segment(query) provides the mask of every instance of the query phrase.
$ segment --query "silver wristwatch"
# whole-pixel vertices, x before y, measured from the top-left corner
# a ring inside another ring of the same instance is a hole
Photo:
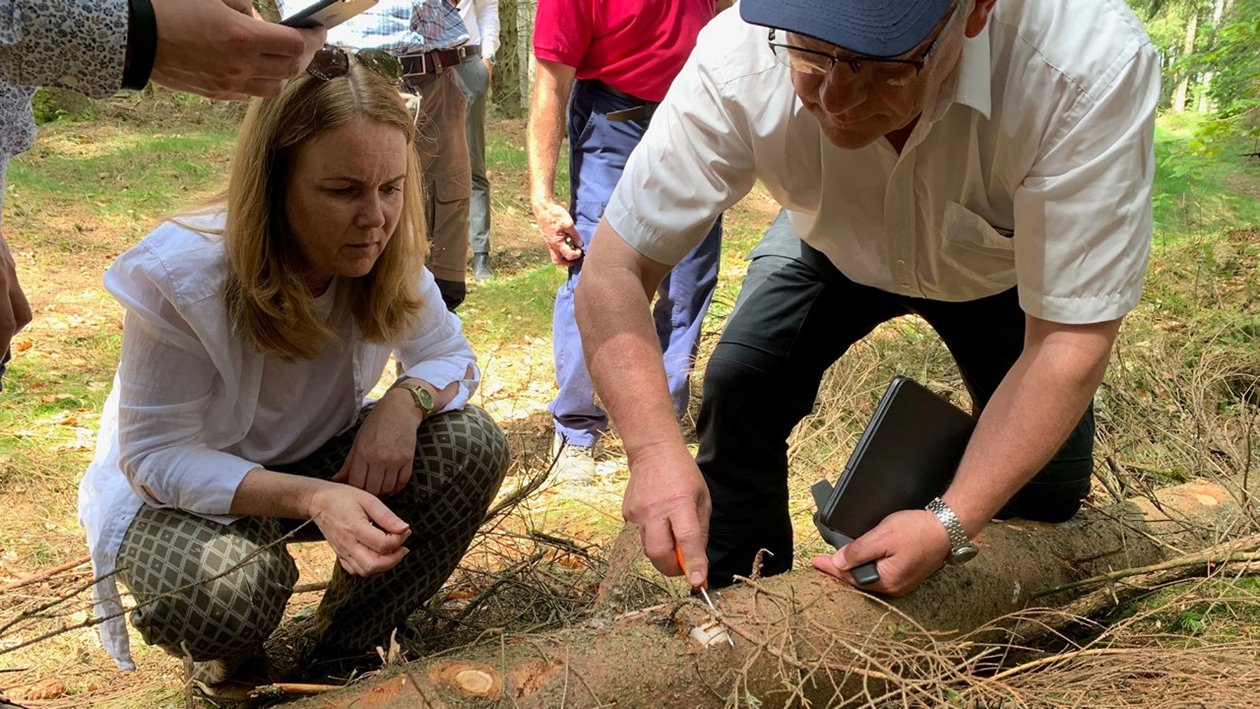
[[[963,564],[976,556],[978,550],[972,543],[959,519],[953,511],[940,497],[936,497],[924,508],[933,514],[945,528],[948,534],[951,547],[950,553],[946,560],[951,564]]]

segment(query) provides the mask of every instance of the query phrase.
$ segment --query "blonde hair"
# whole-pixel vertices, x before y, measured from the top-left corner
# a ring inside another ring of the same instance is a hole
[[[408,138],[407,162],[401,214],[393,234],[369,274],[349,280],[351,312],[364,339],[381,343],[397,342],[422,304],[416,276],[428,253],[419,167],[415,151],[410,149],[415,133],[412,117],[393,83],[352,61],[347,75],[326,81],[306,75],[290,82],[279,97],[255,100],[247,110],[233,155],[228,188],[225,195],[226,219],[223,235],[229,271],[224,293],[228,315],[238,333],[251,340],[260,351],[291,361],[314,358],[336,335],[318,318],[315,301],[306,284],[304,260],[289,227],[285,205],[287,181],[298,151],[322,132],[363,118],[399,128]]]

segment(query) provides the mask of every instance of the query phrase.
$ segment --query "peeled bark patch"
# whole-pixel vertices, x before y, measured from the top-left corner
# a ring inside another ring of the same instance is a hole
[[[718,604],[736,647],[721,643],[705,647],[689,636],[691,629],[712,619],[701,603],[688,600],[676,609],[664,606],[529,638],[467,649],[459,658],[464,669],[481,667],[507,683],[497,693],[473,698],[454,683],[449,670],[433,673],[452,661],[414,663],[406,673],[412,682],[391,685],[387,706],[485,706],[488,697],[501,697],[507,705],[527,707],[581,706],[722,706],[728,702],[780,706],[805,700],[824,707],[833,697],[871,691],[881,683],[907,682],[906,677],[923,677],[921,690],[910,680],[910,691],[930,692],[932,679],[952,672],[951,658],[922,673],[916,663],[930,656],[932,639],[968,633],[1029,605],[1037,593],[1110,570],[1142,566],[1203,548],[1215,540],[1215,529],[1231,529],[1240,509],[1221,487],[1198,481],[1159,492],[1156,505],[1143,499],[1083,513],[1061,526],[1019,522],[991,525],[978,541],[982,554],[966,566],[943,568],[910,596],[890,601],[870,597],[809,568],[722,591]],[[354,706],[388,678],[321,697],[319,706]],[[1070,602],[1072,595],[1038,599],[1038,604]]]

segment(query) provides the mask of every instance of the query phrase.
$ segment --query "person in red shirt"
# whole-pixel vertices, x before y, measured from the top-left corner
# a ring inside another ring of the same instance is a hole
[[[530,109],[528,140],[531,205],[554,264],[568,268],[568,278],[558,291],[553,316],[553,346],[558,395],[550,405],[561,459],[555,467],[558,478],[593,481],[595,447],[608,424],[607,414],[595,401],[593,384],[586,369],[573,307],[573,294],[581,274],[583,259],[607,201],[631,153],[648,127],[652,114],[685,62],[700,30],[719,9],[713,0],[647,0],[607,3],[590,0],[539,0],[533,40],[538,69]],[[653,312],[675,414],[680,417],[686,412],[689,395],[688,379],[699,339],[700,327],[716,284],[720,249],[721,220],[702,242],[661,282]],[[570,199],[567,207],[557,202],[554,192],[556,165],[565,125],[566,106],[570,153]]]

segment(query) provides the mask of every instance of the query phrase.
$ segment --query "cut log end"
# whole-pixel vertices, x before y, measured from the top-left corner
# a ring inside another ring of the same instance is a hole
[[[428,670],[428,675],[430,680],[437,684],[449,686],[464,697],[497,698],[501,696],[503,688],[503,680],[499,673],[488,665],[458,661],[439,662]]]

